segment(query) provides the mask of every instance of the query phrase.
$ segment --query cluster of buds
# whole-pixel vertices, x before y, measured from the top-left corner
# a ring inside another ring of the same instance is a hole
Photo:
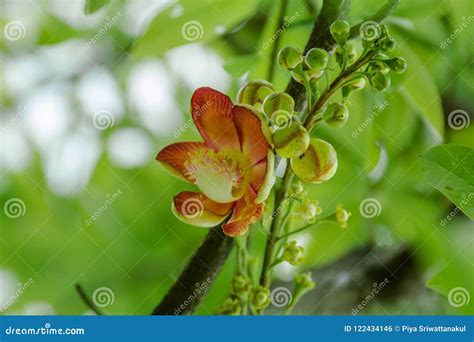
[[[292,72],[291,73],[294,80],[300,83],[305,84],[312,81],[316,81],[322,77],[327,68],[329,61],[329,53],[325,50],[318,48],[313,48],[309,50],[305,54],[299,49],[295,47],[289,46],[280,50],[278,57],[278,62],[281,67]]]
[[[241,313],[241,303],[239,298],[233,297],[229,297],[224,300],[224,301],[222,305],[221,304],[220,313],[223,315],[240,315]]]
[[[257,310],[262,310],[269,306],[271,300],[270,297],[270,290],[267,288],[260,285],[257,285],[257,286],[253,288],[251,294],[250,298],[250,302],[253,308]]]
[[[294,266],[296,266],[302,263],[304,255],[304,248],[296,243],[298,242],[294,240],[286,243],[283,248],[283,252],[282,259],[287,262]]]

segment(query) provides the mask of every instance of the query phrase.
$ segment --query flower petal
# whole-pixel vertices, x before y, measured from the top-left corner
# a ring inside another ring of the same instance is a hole
[[[213,201],[201,193],[189,192],[182,192],[173,198],[172,210],[176,217],[185,223],[200,227],[213,227],[221,223],[230,212],[234,204],[233,203],[221,204]]]
[[[249,187],[245,195],[239,200],[235,204],[233,212],[231,217],[228,222],[223,225],[223,230],[226,235],[231,236],[237,236],[242,235],[246,233],[250,225],[256,222],[262,217],[263,213],[264,205],[255,203],[256,193]]]
[[[166,170],[170,171],[174,175],[181,179],[186,181],[193,182],[193,179],[188,172],[185,165],[187,161],[191,159],[192,155],[201,151],[206,151],[210,149],[205,143],[201,142],[179,142],[167,146],[161,150],[158,154],[156,158]]]
[[[209,87],[203,87],[197,89],[194,93],[191,100],[192,117],[201,135],[209,146],[218,151],[223,149],[236,150],[240,148],[239,138],[233,121],[232,119],[233,115],[232,111],[233,105],[229,97]]]
[[[265,201],[268,197],[275,183],[276,179],[274,168],[275,168],[275,157],[273,151],[268,150],[267,154],[266,163],[266,169],[264,178],[262,182],[258,188],[258,194],[255,200],[255,203],[261,203]]]
[[[235,106],[233,110],[234,115],[233,119],[237,130],[241,146],[242,153],[248,157],[252,166],[267,156],[267,150],[271,147],[267,140],[268,136],[266,131],[268,128],[265,121],[255,112],[248,107],[240,106]]]
[[[233,202],[241,198],[244,194],[248,186],[251,172],[251,169],[246,158],[242,158],[240,151],[233,151],[225,150],[217,152],[210,149],[193,154],[189,160],[185,163],[186,169],[192,180],[198,187],[201,192],[213,200],[220,203],[226,203]]]

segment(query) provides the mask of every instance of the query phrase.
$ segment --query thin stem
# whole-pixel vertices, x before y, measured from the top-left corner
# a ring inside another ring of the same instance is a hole
[[[281,35],[277,35],[272,47],[270,63],[268,64],[267,79],[270,82],[272,82],[274,73],[274,67],[276,59],[278,52],[279,44]],[[283,26],[284,22],[284,17],[287,9],[288,1],[289,0],[281,0],[279,9],[277,26],[276,27],[275,31],[276,31],[281,27]]]
[[[75,288],[79,295],[82,300],[88,308],[98,315],[103,315],[103,314],[96,306],[92,301],[87,295],[84,290],[80,284],[76,284]]]

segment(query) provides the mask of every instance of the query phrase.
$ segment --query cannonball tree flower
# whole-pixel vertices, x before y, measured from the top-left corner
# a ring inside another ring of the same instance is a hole
[[[211,88],[205,87],[196,90],[191,99],[192,119],[205,142],[179,142],[167,146],[159,152],[156,159],[169,171],[182,180],[195,184],[200,192],[182,192],[173,198],[172,211],[181,221],[198,227],[213,227],[228,219],[223,225],[223,232],[230,237],[244,234],[250,225],[262,217],[264,203],[275,181],[274,168],[274,160],[269,129],[261,114],[250,106],[233,104],[229,97]]]

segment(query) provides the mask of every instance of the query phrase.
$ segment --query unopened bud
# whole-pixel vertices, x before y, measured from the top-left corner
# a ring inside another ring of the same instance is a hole
[[[348,22],[344,20],[336,20],[330,27],[330,31],[332,36],[336,41],[339,45],[344,45],[348,38],[350,33],[350,27]]]
[[[225,300],[221,307],[221,313],[224,315],[240,315],[241,311],[241,304],[239,299],[230,297],[226,299]]]
[[[296,157],[300,155],[306,151],[310,142],[310,138],[309,134],[303,125],[299,121],[298,119],[294,118],[285,125],[278,128],[273,132],[272,139],[276,152],[283,157],[288,158]],[[278,113],[279,111],[275,112]]]
[[[305,63],[308,68],[306,74],[311,78],[316,79],[322,76],[328,64],[329,60],[329,55],[327,51],[319,48],[311,48],[307,53],[305,57]]]
[[[332,127],[336,127],[335,128],[343,126],[347,122],[349,115],[349,111],[347,107],[343,104],[339,103],[330,103],[326,108],[323,114],[323,118],[326,123]]]
[[[400,57],[396,57],[384,61],[385,64],[393,71],[398,74],[400,74],[406,71],[407,67],[407,63],[405,59]]]
[[[277,59],[280,66],[285,69],[291,70],[293,69],[300,64],[303,60],[303,58],[302,51],[295,47],[289,46],[280,50]]]
[[[246,104],[252,106],[257,109],[260,109],[265,98],[269,95],[275,92],[274,86],[270,83],[266,81],[262,80],[252,81],[247,83],[243,86],[240,89],[237,96],[237,102],[240,104]]]
[[[260,285],[258,285],[252,290],[251,295],[251,303],[253,307],[259,310],[266,308],[270,303],[270,290]]]
[[[371,85],[375,90],[382,91],[386,90],[390,85],[391,81],[390,76],[379,72],[375,72],[370,78],[370,83]]]
[[[294,100],[289,94],[283,93],[273,93],[265,98],[263,105],[263,110],[266,115],[270,117],[274,114],[273,113],[279,110],[283,110],[292,113],[295,105]]]
[[[296,241],[292,240],[294,241],[287,242],[284,247],[283,250],[283,259],[289,263],[294,266],[296,266],[302,262],[303,260],[304,253],[304,249],[303,247],[298,245]]]
[[[336,209],[336,219],[338,223],[342,228],[346,228],[347,227],[347,223],[351,214],[351,213],[344,209],[339,205]]]

